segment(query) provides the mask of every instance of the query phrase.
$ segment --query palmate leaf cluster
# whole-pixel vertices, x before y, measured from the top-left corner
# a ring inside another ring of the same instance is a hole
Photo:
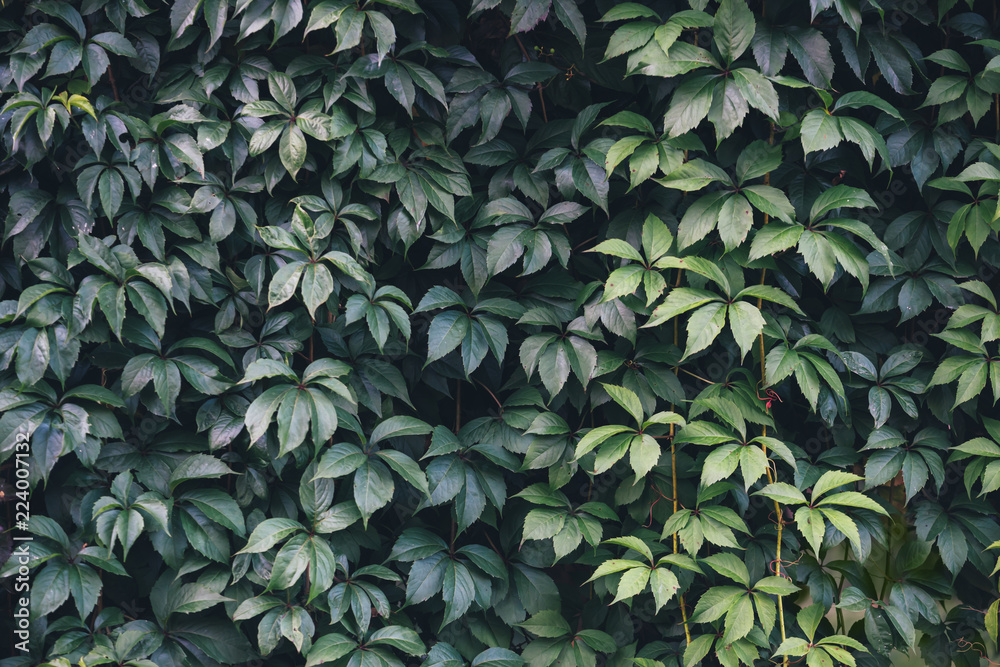
[[[34,0],[0,6],[0,197],[5,213],[0,266],[0,464],[29,460],[27,486],[4,485],[0,577],[15,603],[17,514],[30,499],[30,642],[0,665],[476,667],[767,665],[888,665],[905,653],[925,665],[976,665],[996,651],[1000,398],[1000,21],[990,0],[768,0],[622,2],[583,0]]]

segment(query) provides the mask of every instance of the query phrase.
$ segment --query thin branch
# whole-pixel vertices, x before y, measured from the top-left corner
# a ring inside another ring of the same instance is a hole
[[[525,63],[531,60],[530,56],[528,52],[516,32],[513,36],[522,53]]]
[[[548,121],[547,112],[543,92],[543,87],[539,81],[535,87],[539,96],[543,120],[546,124]],[[531,60],[529,53],[517,34],[515,33],[513,36],[521,52],[525,62],[530,62]]]
[[[499,411],[502,416],[504,410],[502,404],[491,390],[482,382],[477,379],[475,381],[487,391],[493,399],[497,405]]]
[[[543,92],[543,88],[540,82],[536,83],[536,88],[538,92],[543,118],[543,122],[547,123],[548,121],[547,112]]]
[[[709,380],[678,366],[677,368],[681,371],[709,385],[717,384]]]
[[[107,73],[108,71],[109,81],[112,88],[113,96],[116,102],[121,102],[114,74],[113,67],[109,62],[108,68]]]

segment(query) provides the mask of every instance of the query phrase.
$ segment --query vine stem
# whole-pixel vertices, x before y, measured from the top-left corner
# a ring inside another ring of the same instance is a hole
[[[497,398],[495,394],[483,383],[477,379],[475,381],[487,391],[493,399],[497,405],[499,411],[502,416],[503,410],[503,406],[501,402]]]
[[[775,499],[774,503],[778,522],[776,545],[776,566],[775,570],[778,576],[782,576],[781,548],[782,544],[783,524],[784,522],[779,503]],[[782,642],[786,641],[786,634],[785,621],[783,611],[783,596],[777,596],[780,627]],[[788,656],[783,657],[783,665],[787,667],[788,663]]]
[[[112,88],[113,96],[116,102],[121,102],[120,98],[115,77],[112,66],[109,63],[108,72],[109,78],[109,82]]]
[[[523,56],[525,63],[531,60],[529,55],[525,47],[516,32],[513,36]]]
[[[671,463],[671,479],[672,515],[678,511],[678,503],[676,463],[676,449],[673,438],[675,431],[675,426],[672,422],[669,427]],[[680,607],[687,646],[691,644],[691,637],[686,608],[685,596],[683,593],[680,597]],[[678,319],[675,317],[673,321],[673,343],[676,348],[679,343]],[[678,554],[678,537],[676,531],[672,537],[673,554]],[[674,287],[679,287],[684,269],[678,269],[677,276]],[[674,366],[675,377],[678,373],[679,367]],[[669,407],[673,411],[674,405]]]
[[[548,123],[547,113],[543,91],[543,87],[540,82],[536,82],[536,89],[539,96],[541,109],[544,123]],[[530,62],[531,59],[525,47],[516,32],[513,36],[523,56],[525,62]]]
[[[679,367],[675,367],[675,370],[680,370],[693,377],[704,382],[709,385],[714,385],[715,383],[709,380],[687,370]]]
[[[888,588],[890,580],[890,572],[892,552],[892,526],[890,522],[889,529],[886,534],[886,549],[885,566],[883,576],[883,580],[879,596],[880,600],[884,600],[886,592]],[[894,500],[894,494],[896,479],[894,476],[889,485],[889,501],[891,505]]]
[[[677,476],[676,471],[676,450],[673,439],[674,431],[674,424],[670,424],[670,434],[672,493],[672,514],[678,512]],[[686,641],[686,645],[690,645],[691,641],[691,637],[686,608],[685,594],[680,596],[680,608]],[[673,553],[678,554],[678,537],[676,531],[673,535]]]
[[[778,501],[774,500],[774,505],[777,524],[775,571],[777,576],[783,576],[781,555],[783,534],[783,520],[782,509]],[[777,595],[777,603],[780,629],[782,642],[786,640],[786,629],[783,608],[783,596]],[[763,351],[763,334],[761,334],[761,367],[762,383],[765,373]],[[770,466],[766,467],[766,473],[769,484],[775,482],[775,477]],[[788,657],[784,656],[782,663],[783,667],[788,667]],[[767,426],[762,426],[762,435],[767,437]],[[761,445],[765,455],[767,455],[766,445]]]
[[[776,551],[775,570],[777,576],[783,576],[781,555],[784,523],[782,509],[778,501],[774,500],[774,506],[777,523]],[[764,334],[762,330],[759,337],[760,366],[761,370],[761,386],[766,385],[766,372]],[[787,639],[785,620],[783,610],[783,596],[777,595],[777,602],[780,630],[782,642]],[[775,126],[771,122],[768,141],[769,145],[774,145]],[[775,482],[775,476],[770,466],[766,467],[766,473],[769,484]],[[764,286],[766,277],[766,267],[761,272],[760,284]],[[764,181],[765,185],[770,185],[770,172],[764,175]],[[787,654],[782,661],[783,667],[788,667],[789,663]],[[769,215],[765,212],[764,219],[764,225],[769,224]],[[765,424],[762,428],[762,436],[767,437],[767,428]],[[762,307],[763,303],[760,297],[757,301],[758,311]],[[767,450],[766,445],[762,445],[762,450],[767,457]]]
[[[838,620],[837,631],[840,634],[846,634],[845,622],[842,609],[837,606],[837,622]],[[846,575],[842,573],[838,587],[837,596],[838,603],[840,601],[840,597],[847,579]],[[845,551],[845,561],[851,559],[851,552],[849,547]]]

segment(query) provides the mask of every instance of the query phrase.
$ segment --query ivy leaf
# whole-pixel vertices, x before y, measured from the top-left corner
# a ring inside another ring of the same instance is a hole
[[[715,16],[714,28],[715,36],[715,42],[723,58],[727,63],[731,63],[742,55],[750,45],[754,35],[755,25],[754,16],[743,0],[723,0],[720,4]]]
[[[605,384],[602,385],[612,399],[628,412],[640,424],[643,420],[643,409],[641,403],[635,393],[626,388]]]
[[[281,135],[279,146],[279,156],[283,165],[294,180],[297,173],[304,163],[306,156],[306,142],[305,137],[301,129],[294,125],[287,128]],[[291,2],[297,0],[288,0]]]
[[[388,468],[379,461],[370,459],[362,464],[354,474],[354,498],[362,517],[362,522],[366,527],[368,521],[375,512],[385,506],[391,500],[395,490],[394,482]]]
[[[811,27],[789,26],[784,32],[789,50],[799,64],[808,81],[814,86],[824,88],[829,88],[834,70],[834,63],[830,53],[829,44],[820,32]]]
[[[537,636],[554,638],[561,637],[571,632],[569,625],[559,612],[554,610],[546,610],[537,613],[526,620],[516,625]]]
[[[424,365],[441,358],[459,346],[465,338],[469,330],[470,322],[467,315],[454,311],[447,311],[436,316],[432,322],[428,334],[428,357]]]

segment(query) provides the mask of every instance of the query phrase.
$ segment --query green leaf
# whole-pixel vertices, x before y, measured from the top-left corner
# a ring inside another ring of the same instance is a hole
[[[745,302],[737,301],[729,306],[728,315],[731,331],[744,357],[750,350],[766,324],[765,319],[757,308]]]
[[[619,581],[616,595],[612,602],[613,603],[629,599],[642,592],[646,589],[650,576],[651,570],[647,568],[636,568],[625,571]]]
[[[771,81],[758,72],[748,68],[740,68],[732,72],[733,79],[740,93],[752,107],[762,112],[772,119],[778,119],[779,113],[779,102],[777,93]]]
[[[968,544],[965,536],[959,526],[954,523],[948,523],[937,536],[937,544],[943,562],[953,576],[957,575],[968,558]]]
[[[630,462],[633,470],[638,478],[643,478],[659,461],[661,454],[661,448],[655,439],[647,433],[632,439],[630,447]]]
[[[367,522],[374,512],[388,504],[395,491],[393,480],[388,468],[378,460],[369,459],[358,468],[354,475],[353,485],[355,501],[361,513],[363,524],[367,526]]]
[[[795,212],[787,198],[780,190],[764,185],[752,185],[744,188],[742,192],[745,197],[754,207],[768,215],[790,223],[794,218]]]
[[[612,399],[634,418],[637,423],[642,423],[644,415],[642,405],[635,393],[626,388],[607,384],[601,384]]]
[[[577,446],[575,455],[575,459],[579,459],[612,436],[631,430],[629,427],[616,425],[607,425],[594,428],[588,431],[581,439]]]
[[[799,243],[799,250],[811,272],[818,278],[825,288],[828,288],[833,279],[837,264],[837,257],[829,240],[820,233],[806,230],[802,234]]]
[[[641,4],[629,2],[626,2],[617,4],[606,12],[599,20],[601,22],[609,22],[637,18],[653,18],[659,20],[659,17],[655,11]]]
[[[570,626],[558,611],[552,610],[545,610],[535,614],[523,622],[515,624],[518,626],[537,636],[553,638],[561,637],[570,633]]]
[[[1000,446],[988,439],[983,437],[979,437],[972,439],[952,448],[953,449],[967,454],[979,456],[986,456],[992,458],[1000,458]]]
[[[864,480],[864,478],[854,474],[837,471],[828,471],[821,476],[813,485],[812,498],[814,502],[827,492],[842,485],[849,484]]]
[[[754,589],[770,594],[783,596],[792,594],[800,590],[799,587],[792,583],[786,578],[778,576],[770,576],[762,579],[754,584]]]
[[[469,569],[462,564],[450,561],[445,568],[442,585],[442,595],[445,602],[445,614],[442,623],[442,627],[464,616],[472,604],[475,594],[475,583]]]
[[[627,243],[618,239],[609,239],[592,248],[587,252],[597,252],[640,262],[643,262],[642,257],[637,250]]]
[[[856,90],[848,92],[840,96],[834,106],[834,112],[841,109],[858,108],[865,106],[870,106],[878,109],[897,119],[903,119],[900,113],[895,107],[876,95],[867,91]]]
[[[355,471],[365,462],[366,456],[357,446],[346,443],[339,443],[329,448],[323,455],[316,469],[315,479],[343,477]]]
[[[345,656],[358,646],[357,642],[341,634],[333,633],[324,635],[315,641],[306,656],[306,667],[314,667],[321,664],[331,662]]]
[[[193,489],[178,497],[177,501],[186,501],[195,505],[209,518],[235,533],[240,537],[244,537],[246,532],[243,514],[235,500],[218,489]],[[142,509],[148,508],[137,500],[136,504]],[[163,515],[165,524],[166,511],[164,507]]]
[[[856,551],[860,551],[862,547],[858,530],[856,523],[849,517],[840,511],[827,508],[820,508],[820,511],[823,515],[833,526],[850,540]]]
[[[524,521],[523,533],[521,542],[529,540],[544,540],[553,538],[563,527],[567,516],[565,510],[543,509],[533,509],[528,514]]]
[[[888,514],[883,507],[863,494],[852,491],[833,494],[818,502],[816,506],[821,506],[830,504],[867,509],[888,517]]]
[[[433,429],[430,425],[423,421],[412,417],[404,416],[393,416],[378,424],[372,432],[370,440],[372,444],[379,442],[387,438],[403,437],[414,435],[425,435],[431,433]]]
[[[774,222],[756,231],[751,247],[749,258],[754,260],[781,252],[795,245],[803,233],[804,227],[797,225],[781,225]]]
[[[652,564],[654,559],[651,551],[644,541],[634,536],[623,536],[625,537],[612,538],[604,541],[606,543],[613,544],[631,549],[641,554]]]
[[[612,272],[605,285],[605,291],[602,301],[608,301],[619,298],[623,296],[634,294],[637,290],[646,272],[641,265],[628,265]]]
[[[294,180],[296,175],[303,165],[306,157],[306,142],[305,137],[301,129],[294,125],[287,128],[281,135],[279,146],[279,157],[282,164]]]
[[[460,345],[469,331],[470,320],[467,314],[454,311],[447,311],[436,316],[432,322],[428,334],[428,355],[425,365],[443,357],[452,351]]]
[[[613,33],[608,44],[604,58],[607,60],[635,50],[644,45],[652,38],[657,26],[655,23],[644,21],[636,21],[621,26]]]
[[[707,634],[694,637],[684,650],[684,667],[693,667],[701,662],[711,649],[716,638],[716,634]]]
[[[664,568],[654,568],[650,574],[650,584],[656,606],[654,610],[658,611],[679,591],[680,587],[679,581],[674,573]]]
[[[760,299],[781,305],[792,310],[801,315],[805,315],[796,302],[785,292],[780,289],[767,285],[751,285],[738,293],[736,298],[747,297]]]
[[[301,277],[307,265],[307,262],[290,262],[276,272],[270,284],[268,296],[268,301],[271,308],[287,301],[293,296],[298,285]]]
[[[746,636],[752,629],[754,625],[754,617],[753,608],[749,596],[738,596],[726,615],[724,635],[720,641],[724,644],[729,644]]]
[[[164,141],[166,147],[176,159],[190,167],[204,177],[205,169],[202,153],[198,147],[195,138],[186,134],[174,134],[165,138]]]
[[[791,637],[782,642],[775,651],[776,656],[781,655],[800,656],[805,655],[811,650],[807,641],[801,638]],[[814,605],[808,608],[812,608],[818,605]]]
[[[716,76],[701,76],[685,80],[676,90],[664,120],[665,129],[670,137],[677,137],[691,131],[707,116],[710,111],[717,81]],[[677,176],[671,174],[661,182],[669,187],[678,187],[674,183],[683,184],[678,182]],[[694,189],[689,185],[685,184],[686,189]],[[693,163],[686,163],[683,168]],[[703,162],[700,160],[695,160],[691,162]],[[733,0],[734,3],[742,0]]]
[[[520,667],[523,663],[522,658],[512,651],[497,647],[487,649],[474,658],[471,664],[474,667]]]
[[[864,190],[843,185],[836,185],[822,192],[813,204],[810,213],[810,221],[814,221],[833,209],[848,207],[853,208],[877,207],[875,203]]]
[[[721,332],[724,325],[728,308],[722,303],[711,303],[698,309],[689,319],[687,325],[688,340],[684,355],[685,359],[709,346]]]
[[[708,291],[689,288],[675,288],[669,292],[665,301],[653,311],[650,321],[645,324],[643,328],[655,326],[669,320],[678,315],[713,301],[721,301],[718,295]]]
[[[381,645],[390,646],[412,656],[416,656],[426,652],[425,646],[414,630],[400,626],[388,626],[375,631],[369,638],[369,643],[376,646]]]
[[[792,53],[810,84],[819,88],[828,89],[834,72],[834,63],[830,53],[829,44],[819,31],[811,27],[803,27],[796,24],[785,28],[784,35],[787,41],[788,50]]]
[[[781,482],[776,482],[768,485],[753,495],[763,495],[763,496],[777,501],[782,504],[805,504],[807,501],[804,495],[792,485]]]
[[[988,365],[984,360],[971,366],[968,370],[964,371],[959,379],[954,406],[955,407],[980,395],[985,387],[988,374]]]
[[[801,140],[804,153],[809,153],[831,149],[837,146],[844,138],[840,128],[839,120],[824,110],[815,110],[807,113],[803,118],[801,125]]]
[[[280,518],[270,518],[263,521],[254,528],[246,546],[237,553],[261,553],[267,551],[283,539],[304,529],[302,525],[292,519]]]
[[[315,318],[316,309],[323,305],[333,292],[334,287],[332,275],[326,266],[314,263],[306,266],[302,274],[301,290],[304,302],[311,317]]]
[[[642,238],[642,245],[643,251],[648,259],[653,262],[664,256],[670,249],[673,242],[673,236],[670,231],[664,223],[654,215],[650,214],[646,218],[643,225]]]
[[[648,140],[649,138],[639,135],[622,138],[613,144],[608,150],[605,162],[606,175],[609,177],[614,170],[623,160],[632,155],[639,146]]]
[[[825,523],[823,515],[820,511],[805,507],[801,507],[796,511],[794,516],[797,526],[809,544],[812,549],[814,554],[819,555],[821,546],[825,532]]]
[[[646,564],[639,561],[619,559],[609,559],[604,561],[600,564],[592,577],[588,581],[592,581],[602,577],[629,569],[646,567]]]
[[[47,567],[34,577],[30,600],[31,616],[36,618],[50,614],[60,607],[69,598],[70,588],[70,567],[57,565]]]
[[[403,453],[392,450],[382,450],[377,453],[387,464],[409,483],[429,497],[430,493],[426,476],[417,463]]]
[[[725,62],[731,63],[742,55],[750,45],[756,25],[753,14],[743,0],[722,0],[715,16],[714,29],[715,43]]]
[[[727,251],[733,250],[744,242],[753,222],[752,208],[746,198],[741,195],[735,195],[724,200],[719,211],[718,225],[719,233],[725,245]]]
[[[212,456],[201,454],[194,454],[185,458],[172,472],[170,476],[170,485],[171,491],[183,482],[198,479],[206,479],[217,478],[234,472],[222,461]]]
[[[869,391],[868,399],[869,405],[869,411],[875,422],[875,428],[880,428],[888,420],[891,410],[891,397],[888,391],[880,387],[872,387]]]
[[[745,564],[738,558],[732,554],[722,553],[701,559],[701,562],[707,564],[714,570],[720,574],[745,586],[749,586],[749,573]]]

